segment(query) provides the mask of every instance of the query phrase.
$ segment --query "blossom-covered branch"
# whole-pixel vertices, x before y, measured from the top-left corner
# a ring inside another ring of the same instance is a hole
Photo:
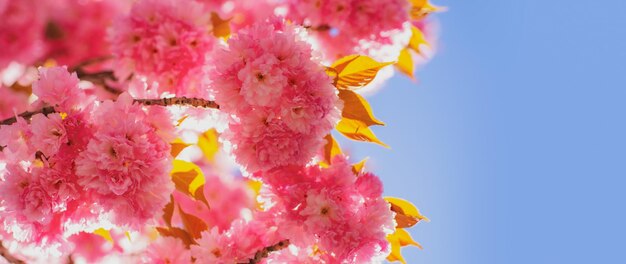
[[[289,246],[289,240],[283,240],[275,244],[262,249],[255,254],[254,258],[250,259],[247,263],[248,264],[256,264],[261,262],[263,258],[265,258],[271,253],[285,248]],[[239,263],[242,264],[247,264],[245,263]]]
[[[170,106],[175,105],[186,106],[190,106],[202,108],[210,108],[219,109],[219,105],[213,101],[200,98],[175,97],[174,97],[169,98],[153,99],[134,99],[135,102],[145,105],[151,105]]]
[[[213,101],[200,98],[174,97],[169,98],[153,99],[134,99],[134,102],[148,106],[152,105],[167,106],[172,106],[176,105],[183,106],[189,106],[201,108],[210,108],[219,109],[219,105]],[[27,111],[17,115],[28,120],[34,115],[38,114],[42,114],[46,115],[57,112],[54,107],[49,106],[43,108],[36,111]],[[0,125],[10,125],[17,122],[16,116],[0,121]]]
[[[18,114],[18,116],[23,118],[25,119],[29,119],[33,116],[37,114],[41,114],[46,115],[53,113],[57,112],[56,111],[53,107],[48,106],[35,111],[28,111]],[[0,125],[10,125],[18,121],[16,117],[11,117],[0,122]]]

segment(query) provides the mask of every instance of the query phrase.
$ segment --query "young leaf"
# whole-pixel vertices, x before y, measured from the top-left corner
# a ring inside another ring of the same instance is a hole
[[[349,55],[338,60],[327,69],[327,73],[333,78],[335,87],[342,89],[357,89],[370,83],[376,76],[379,70],[388,65],[394,64],[391,62],[380,63],[369,57],[360,55]]]
[[[225,20],[221,19],[217,13],[213,12],[211,12],[211,18],[213,35],[218,38],[222,38],[227,39],[230,37],[231,33],[230,27],[229,23],[230,19]]]
[[[339,97],[344,101],[344,107],[342,112],[342,116],[346,118],[360,121],[367,126],[376,125],[386,125],[381,121],[379,120],[373,115],[372,110],[368,102],[360,95],[350,90],[339,89]]]
[[[178,156],[186,147],[190,146],[191,145],[184,142],[179,138],[177,138],[171,143],[171,154],[174,158]]]
[[[425,216],[421,215],[418,209],[411,203],[403,199],[392,197],[385,197],[384,199],[391,204],[391,210],[396,213],[395,219],[397,224],[396,228],[401,228],[410,227],[423,220],[430,221]]]
[[[414,79],[414,63],[411,55],[409,50],[405,47],[400,53],[397,64],[395,65],[398,70],[412,79]]]
[[[391,253],[386,259],[391,262],[398,261],[402,263],[407,264],[401,253],[401,248],[405,246],[411,245],[416,246],[421,249],[423,248],[419,243],[415,242],[408,232],[404,229],[398,228],[394,233],[387,236],[387,239],[391,246]]]
[[[193,244],[196,244],[194,240],[188,232],[180,228],[174,227],[166,228],[160,227],[156,227],[156,229],[160,235],[165,236],[177,238],[182,240],[186,247],[188,247]]]
[[[411,19],[415,20],[419,20],[434,12],[445,11],[446,8],[442,7],[438,7],[433,5],[427,0],[410,0],[410,1],[412,5],[410,13]]]
[[[331,134],[328,134],[325,138],[326,142],[327,142],[324,147],[324,162],[327,164],[331,164],[332,158],[337,155],[340,155],[342,152],[340,147],[336,140],[335,140]]]
[[[206,230],[208,229],[208,227],[206,223],[201,219],[193,215],[189,214],[185,212],[184,211],[180,205],[178,205],[179,213],[184,226],[187,232],[195,239],[197,239],[201,237],[201,233]]]
[[[425,45],[426,46],[430,46],[423,33],[420,29],[414,26],[411,26],[412,34],[411,39],[409,40],[408,49],[409,47],[412,51],[413,50],[419,54],[423,54],[421,52],[421,46]]]
[[[357,163],[352,165],[352,170],[355,175],[360,175],[362,172],[364,168],[365,164],[368,159],[369,158],[366,158]]]
[[[173,216],[175,204],[174,206],[174,200],[173,195],[170,195],[170,202],[164,207],[163,212],[163,217],[165,222],[168,227],[171,227],[171,221]]]
[[[199,201],[200,201],[206,205],[209,210],[210,208],[210,206],[206,197],[204,194],[204,184],[200,186],[197,189],[194,194],[194,198]]]
[[[197,145],[202,151],[205,157],[209,162],[213,162],[215,155],[219,149],[219,144],[218,139],[219,135],[215,129],[210,129],[204,133],[199,136]]]
[[[353,140],[360,141],[370,142],[378,144],[384,147],[389,148],[389,146],[379,140],[366,124],[361,121],[347,118],[343,117],[340,121],[336,128],[339,132],[348,138]]]
[[[205,181],[204,175],[202,171],[198,166],[193,163],[185,161],[179,160],[174,160],[174,165],[171,174],[172,180],[175,184],[177,190],[190,196],[198,200],[198,199],[195,195],[197,190],[204,185]]]

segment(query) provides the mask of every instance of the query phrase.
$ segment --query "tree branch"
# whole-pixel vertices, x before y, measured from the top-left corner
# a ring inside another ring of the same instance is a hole
[[[36,114],[40,114],[39,113],[43,114],[47,116],[49,114],[54,113],[57,111],[52,107],[45,107],[39,110],[30,112],[31,111],[27,111],[20,114],[18,116],[23,118],[25,119],[29,119]],[[0,125],[10,125],[18,121],[16,117],[11,117],[0,122]]]
[[[278,251],[285,248],[289,246],[290,242],[289,240],[283,240],[273,245],[266,247],[263,249],[256,252],[255,256],[246,263],[238,263],[241,264],[256,264],[261,262],[263,258],[265,258],[272,252]]]
[[[7,260],[9,263],[16,264],[25,264],[25,262],[10,254],[7,248],[4,247],[1,241],[0,242],[0,256]]]
[[[134,101],[141,104],[149,106],[150,105],[170,106],[173,105],[184,105],[196,107],[209,108],[219,109],[219,105],[213,101],[198,98],[176,97],[171,98],[151,99],[135,99]]]
[[[174,97],[169,98],[153,99],[134,99],[134,102],[148,106],[152,105],[167,106],[179,105],[182,106],[189,106],[203,108],[210,108],[219,109],[219,105],[213,101],[200,98]],[[53,107],[48,106],[36,111],[27,111],[17,115],[25,119],[30,119],[33,115],[41,113],[47,116],[49,114],[57,112]],[[0,125],[10,125],[18,121],[16,117],[11,117],[0,122]],[[0,145],[0,152],[2,149]]]

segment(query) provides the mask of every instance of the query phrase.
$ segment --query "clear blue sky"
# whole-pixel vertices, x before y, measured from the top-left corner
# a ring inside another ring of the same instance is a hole
[[[425,249],[408,248],[404,250],[409,263],[624,263],[626,183],[626,1],[537,1],[476,0],[466,1],[439,0],[434,3],[449,6],[449,12],[438,15],[442,28],[440,51],[432,62],[419,72],[421,82],[417,85],[402,77],[393,78],[387,88],[370,98],[375,114],[389,125],[375,130],[381,139],[392,146],[392,150],[362,143],[349,144],[355,160],[369,155],[371,169],[381,176],[386,185],[386,194],[406,198],[414,202],[433,221],[420,224],[411,230],[414,238],[423,244]]]

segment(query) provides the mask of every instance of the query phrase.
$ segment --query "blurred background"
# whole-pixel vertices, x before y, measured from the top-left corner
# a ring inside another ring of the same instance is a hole
[[[415,240],[424,245],[424,250],[405,248],[403,254],[409,263],[618,263],[626,258],[621,254],[626,223],[625,203],[626,199],[626,14],[626,1],[595,1],[481,0],[465,1],[437,0],[433,3],[449,7],[448,12],[437,15],[442,28],[438,53],[433,60],[418,72],[418,82],[397,74],[379,94],[369,98],[375,114],[388,125],[374,129],[379,138],[391,146],[391,151],[374,145],[341,141],[343,148],[351,149],[354,162],[369,155],[368,167],[384,179],[386,195],[409,199],[432,221],[418,224],[410,230]]]

